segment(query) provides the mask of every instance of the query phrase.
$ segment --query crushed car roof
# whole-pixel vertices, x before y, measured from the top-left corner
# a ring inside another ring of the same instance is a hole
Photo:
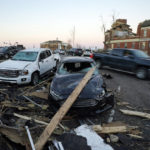
[[[74,56],[76,57],[66,57],[62,58],[61,62],[64,62],[62,63],[67,62],[93,62],[93,59],[85,57],[80,57]]]

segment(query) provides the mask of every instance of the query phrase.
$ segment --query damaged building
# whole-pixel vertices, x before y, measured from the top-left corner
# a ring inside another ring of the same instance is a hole
[[[60,49],[64,49],[64,50],[72,48],[72,47],[69,43],[65,43],[62,41],[56,39],[56,40],[47,41],[40,44],[40,48],[50,48],[52,50]]]
[[[149,54],[150,54],[150,20],[146,20],[140,23],[139,24],[137,28],[137,33],[133,33],[131,27],[130,29],[130,25],[127,24],[127,20],[125,19],[117,19],[112,25],[110,30],[107,30],[105,33],[104,49],[123,48],[140,49]]]

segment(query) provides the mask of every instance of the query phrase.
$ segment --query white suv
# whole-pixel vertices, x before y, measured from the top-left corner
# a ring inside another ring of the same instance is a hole
[[[50,49],[40,48],[42,49],[28,49],[20,51],[15,55],[14,54],[13,58],[8,60],[1,63],[0,64],[0,80],[1,82],[5,82],[21,84],[32,83],[32,85],[34,85],[38,84],[39,80],[39,78],[50,71],[54,70],[55,69],[57,60],[54,57]]]

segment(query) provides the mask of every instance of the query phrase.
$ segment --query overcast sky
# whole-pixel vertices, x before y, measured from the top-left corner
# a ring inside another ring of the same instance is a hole
[[[74,25],[75,27],[75,43],[87,47],[102,47],[104,38],[103,33],[101,30],[101,16],[103,16],[103,20],[106,25],[106,29],[110,28],[112,21],[112,15],[115,11],[115,18],[126,18],[129,24],[135,33],[138,23],[150,18],[150,0],[87,0],[0,0],[0,46],[4,42],[9,42],[13,43],[18,42],[25,45],[27,47],[39,47],[41,42],[52,40],[58,39],[66,42],[70,39],[72,39],[72,33]]]

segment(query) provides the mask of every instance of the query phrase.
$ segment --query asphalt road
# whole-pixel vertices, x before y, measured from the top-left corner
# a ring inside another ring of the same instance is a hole
[[[105,69],[101,69],[100,71],[102,74],[107,73],[111,75],[112,77],[112,79],[106,79],[105,82],[107,83],[107,87],[111,89],[120,93],[120,97],[121,101],[125,101],[130,103],[131,106],[138,108],[142,110],[142,109],[144,110],[149,109],[150,111],[150,79],[144,80],[137,79],[133,74],[126,73],[117,71],[115,70],[104,68]]]
[[[116,104],[113,110],[110,111],[106,116],[107,120],[113,119],[113,122],[117,121],[122,122],[126,124],[134,126],[138,126],[138,130],[142,133],[138,134],[144,138],[140,140],[132,138],[131,138],[126,134],[117,134],[117,135],[121,141],[118,146],[115,142],[112,146],[113,146],[115,150],[125,149],[132,150],[148,150],[150,147],[149,134],[150,136],[150,120],[148,119],[135,116],[124,115],[124,114],[120,112],[120,109],[123,109],[137,111],[148,113],[150,113],[150,79],[148,80],[142,80],[138,79],[132,74],[125,73],[109,69],[104,68],[99,71],[103,74],[110,74],[112,78],[111,79],[107,79],[104,77],[107,88],[113,91],[114,91],[115,95]],[[128,105],[118,105],[118,102],[127,102],[130,104]],[[113,111],[113,117],[111,118],[110,115]]]

